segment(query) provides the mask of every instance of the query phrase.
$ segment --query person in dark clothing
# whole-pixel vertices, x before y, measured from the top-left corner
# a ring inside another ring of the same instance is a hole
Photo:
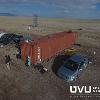
[[[34,68],[40,71],[43,67],[42,65],[38,63],[38,64],[34,66]]]
[[[42,66],[44,65],[38,64],[37,65],[36,64],[34,68],[36,69],[36,67],[38,71],[42,74],[43,74],[48,71],[48,69],[44,67]]]
[[[16,54],[16,58],[19,59],[21,59],[21,51],[19,43],[20,42],[16,43],[15,47],[17,48]]]
[[[9,55],[6,55],[5,58],[5,63],[8,69],[10,70],[10,65],[11,59]]]
[[[16,54],[16,58],[19,59],[21,59],[21,55],[19,50],[17,50]]]
[[[43,74],[48,71],[47,68],[43,67],[40,71],[41,74]]]

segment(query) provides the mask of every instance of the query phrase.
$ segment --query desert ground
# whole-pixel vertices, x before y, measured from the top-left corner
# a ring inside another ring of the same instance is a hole
[[[78,53],[79,52],[85,54],[88,58],[91,63],[89,64],[85,70],[83,70],[79,77],[74,81],[69,83],[56,76],[52,69],[54,67],[58,65],[55,65],[56,60],[58,62],[60,61],[56,58],[51,59],[46,65],[49,69],[50,70],[46,73],[42,75],[38,70],[36,70],[32,67],[26,67],[23,61],[15,58],[15,54],[16,50],[15,45],[7,45],[3,47],[0,48],[0,100],[85,100],[100,100],[100,96],[90,94],[89,97],[85,94],[83,97],[75,95],[73,96],[70,92],[69,88],[71,87],[69,86],[100,86],[100,29],[100,20],[92,20],[72,19],[61,19],[51,18],[53,19],[47,18],[38,18],[38,27],[29,29],[28,31],[28,25],[32,25],[33,23],[33,18],[31,17],[6,17],[2,16],[1,18],[0,16],[0,29],[4,29],[8,32],[12,32],[13,33],[26,35],[33,36],[34,34],[43,36],[49,34],[54,34],[55,32],[71,30],[79,34],[77,34],[76,44],[80,44],[80,46],[74,45],[72,47],[76,48]],[[10,66],[10,70],[7,69],[6,66],[4,62],[5,56],[7,54],[11,55],[12,61]]]

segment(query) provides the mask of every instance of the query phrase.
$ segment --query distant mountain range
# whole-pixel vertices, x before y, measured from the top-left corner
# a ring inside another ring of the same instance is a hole
[[[17,16],[17,15],[10,13],[0,13],[0,16]]]

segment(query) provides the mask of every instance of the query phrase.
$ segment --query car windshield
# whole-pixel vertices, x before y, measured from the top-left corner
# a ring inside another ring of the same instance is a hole
[[[65,67],[73,71],[77,70],[79,65],[78,63],[71,60],[67,60],[69,61],[65,62],[64,67]]]

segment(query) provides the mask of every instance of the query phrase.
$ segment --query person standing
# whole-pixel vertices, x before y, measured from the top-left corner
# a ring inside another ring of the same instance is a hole
[[[19,50],[17,50],[16,53],[16,57],[17,59],[21,59],[21,55]]]
[[[8,70],[10,70],[10,65],[11,59],[9,55],[6,55],[5,58],[5,63]]]

